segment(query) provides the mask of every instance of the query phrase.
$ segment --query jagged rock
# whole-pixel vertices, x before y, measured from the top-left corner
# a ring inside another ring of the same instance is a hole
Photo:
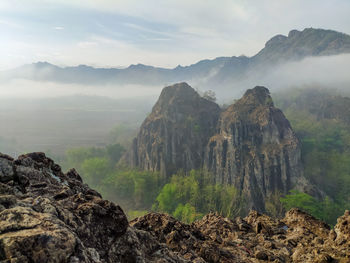
[[[338,218],[337,223],[334,228],[334,230],[336,238],[332,240],[334,240],[336,245],[340,245],[346,247],[349,252],[350,250],[350,211],[348,210],[346,210],[343,216]]]
[[[68,262],[72,263],[81,262],[187,262],[162,245],[148,233],[129,227],[127,219],[122,209],[113,203],[102,199],[100,194],[83,184],[81,178],[75,170],[70,170],[67,174],[63,174],[60,167],[42,153],[33,153],[20,156],[16,161],[5,155],[0,154],[0,262]]]
[[[138,167],[142,169],[153,171],[159,171],[162,175],[167,176],[171,175],[178,170],[182,169],[186,172],[192,169],[198,169],[202,167],[204,153],[208,138],[214,134],[216,124],[220,111],[219,106],[211,101],[200,97],[198,93],[186,83],[180,83],[163,89],[160,96],[151,113],[145,120],[142,125],[139,133],[133,144],[131,151],[127,153],[123,160],[133,167]]]
[[[247,91],[241,99],[220,113],[220,109],[215,103],[200,97],[186,82],[164,88],[151,113],[143,123],[130,151],[123,158],[130,166],[153,171],[158,171],[162,174],[168,176],[180,170],[187,172],[192,169],[198,169],[203,168],[211,172],[216,183],[234,185],[244,197],[246,210],[253,209],[265,212],[265,200],[277,192],[285,194],[294,188],[315,196],[319,192],[313,188],[303,176],[301,158],[301,149],[300,144],[287,120],[281,110],[277,109],[274,105],[268,89],[264,87],[256,87]]]
[[[121,208],[113,203],[102,199],[99,193],[91,189],[84,183],[74,169],[63,175],[60,167],[42,153],[32,153],[20,156],[17,160],[0,154],[1,177],[8,178],[0,183],[0,262],[8,263],[45,262],[92,263],[123,262],[194,263],[217,262],[223,263],[244,262],[320,262],[350,262],[350,212],[346,211],[332,231],[326,224],[297,209],[289,211],[282,220],[274,219],[252,210],[246,218],[239,217],[234,220],[227,219],[216,213],[211,213],[189,225],[181,222],[166,214],[152,213],[135,219],[129,223]]]
[[[192,262],[309,262],[350,262],[350,252],[347,241],[338,246],[330,241],[328,236],[329,226],[307,214],[297,209],[293,209],[285,215],[283,220],[275,219],[252,210],[246,218],[239,218],[232,220],[223,217],[216,213],[209,214],[189,225],[180,222],[168,215],[152,213],[133,220],[130,224],[137,229],[148,232],[159,241]],[[347,223],[350,217],[347,211],[344,216],[340,218],[335,228],[345,240],[349,238]],[[256,225],[262,225],[261,231],[256,231]],[[238,227],[243,223],[246,227]],[[296,238],[295,242],[289,242]]]
[[[277,191],[285,194],[295,186],[302,187],[308,185],[302,174],[301,153],[300,144],[287,120],[280,109],[275,108],[268,89],[259,86],[247,91],[242,98],[222,112],[218,123],[217,134],[212,137],[208,144],[205,165],[207,169],[213,172],[217,183],[232,184],[245,195],[248,208],[264,211],[264,202],[267,197]]]

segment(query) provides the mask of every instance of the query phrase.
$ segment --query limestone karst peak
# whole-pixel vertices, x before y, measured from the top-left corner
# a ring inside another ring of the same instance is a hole
[[[135,139],[132,149],[126,155],[124,160],[132,166],[141,168],[147,170],[158,171],[165,176],[169,176],[176,172],[178,169],[182,169],[186,172],[192,169],[198,169],[202,167],[204,151],[209,137],[213,135],[215,131],[216,125],[220,112],[220,107],[215,103],[203,98],[191,87],[185,82],[163,88],[158,100],[154,106],[150,115],[146,118],[141,127],[138,135]]]
[[[181,82],[183,83],[177,83],[173,85],[165,87],[162,91],[159,99],[162,100],[173,99],[171,98],[177,97],[186,98],[190,99],[194,97],[199,97],[199,94],[189,85],[185,82]]]
[[[297,187],[301,190],[308,186],[307,180],[303,177],[300,153],[300,144],[284,114],[274,106],[269,90],[262,86],[257,86],[246,91],[243,97],[225,110],[221,110],[217,104],[213,102],[200,97],[198,93],[186,83],[180,83],[164,88],[150,115],[146,118],[141,127],[140,131],[131,148],[122,159],[131,166],[151,171],[158,171],[167,178],[181,169],[186,173],[193,169],[204,169],[210,172],[215,182],[220,184],[233,185],[245,196],[247,209],[252,208],[262,212],[266,209],[264,203],[268,196],[276,191],[287,194],[290,189]]]
[[[241,100],[245,103],[251,103],[259,105],[271,106],[272,107],[274,106],[273,103],[272,99],[270,95],[270,91],[265,87],[261,86],[256,86],[256,87],[252,89],[248,89],[245,93]]]

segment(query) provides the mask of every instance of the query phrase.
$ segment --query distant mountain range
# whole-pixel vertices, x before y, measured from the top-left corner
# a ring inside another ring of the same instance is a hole
[[[202,60],[195,64],[188,66],[181,66],[171,69],[155,67],[141,64],[133,65],[123,69],[117,68],[96,68],[84,65],[73,67],[61,67],[45,62],[39,62],[22,66],[12,70],[0,72],[0,81],[4,81],[18,78],[39,81],[48,81],[62,83],[73,83],[87,85],[103,85],[107,84],[120,85],[130,84],[163,86],[176,82],[185,81],[196,87],[215,89],[218,87],[226,87],[242,80],[252,75],[257,76],[282,63],[301,60],[307,57],[313,57],[334,55],[350,53],[350,36],[342,33],[330,30],[307,28],[302,31],[294,30],[290,31],[288,36],[281,35],[277,35],[267,41],[264,48],[254,56],[250,57],[243,56],[237,57],[219,57],[212,60]]]

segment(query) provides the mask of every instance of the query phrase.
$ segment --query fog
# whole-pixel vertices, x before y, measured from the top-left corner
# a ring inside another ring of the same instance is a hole
[[[25,98],[29,99],[48,98],[77,95],[99,96],[103,96],[115,99],[120,99],[140,97],[153,98],[157,97],[160,94],[161,86],[124,85],[93,85],[71,84],[66,84],[51,82],[36,81],[24,79],[12,79],[12,80],[0,83],[0,94],[1,98]]]
[[[281,91],[286,89],[300,87],[318,87],[341,90],[346,91],[350,91],[350,75],[349,71],[350,67],[350,54],[344,55],[317,57],[311,57],[295,62],[290,62],[274,66],[274,67],[259,71],[254,71],[247,74],[248,77],[238,82],[233,82],[232,85],[237,92],[231,92],[233,98],[239,98],[244,93],[246,89],[259,85],[269,88],[270,92],[273,93]],[[224,99],[219,92],[218,97],[224,101],[226,100]],[[227,90],[223,94],[228,97]]]
[[[149,111],[160,92],[160,88],[132,85],[115,87],[107,86],[90,86],[31,81],[27,80],[14,80],[0,86],[0,144],[1,152],[14,156],[27,152],[38,151],[43,151],[58,159],[64,154],[67,149],[76,147],[101,146],[108,144],[109,134],[114,127],[122,125],[136,130]]]
[[[145,86],[139,85],[118,85],[68,84],[20,79],[12,79],[0,82],[0,122],[2,126],[0,133],[0,143],[1,151],[13,155],[31,151],[42,151],[49,152],[55,155],[63,155],[66,150],[72,147],[97,146],[108,143],[108,135],[115,126],[122,125],[130,127],[135,130],[140,126],[143,120],[151,110],[164,85]],[[205,85],[206,79],[187,81],[190,85],[202,92],[208,89],[214,90],[218,99],[218,103],[231,103],[234,99],[238,99],[247,89],[260,84],[269,88],[272,94],[291,88],[306,87],[310,86],[315,87],[332,88],[350,93],[350,55],[340,55],[322,57],[308,58],[298,62],[291,62],[268,69],[251,71],[246,74],[247,78],[240,81],[232,80],[224,85],[214,85],[209,87]],[[208,79],[216,74],[215,71]]]
[[[277,91],[277,90],[294,86],[307,86],[311,85],[318,86],[323,86],[331,88],[350,88],[350,76],[349,72],[350,66],[350,54],[345,55],[329,56],[322,57],[307,58],[299,62],[288,63],[279,67],[275,68],[267,75],[262,80],[262,84],[271,87],[271,91]]]

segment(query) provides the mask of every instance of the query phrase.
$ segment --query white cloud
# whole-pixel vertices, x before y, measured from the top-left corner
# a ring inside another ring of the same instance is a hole
[[[5,20],[1,19],[0,22],[0,26],[2,25],[8,27],[19,29],[23,29],[24,27],[18,23],[8,20]]]
[[[350,9],[350,0],[336,0],[332,1],[322,0],[257,0],[253,1],[235,0],[206,1],[196,0],[72,0],[0,0],[0,12],[13,13],[22,19],[30,19],[42,15],[46,16],[49,32],[44,29],[35,31],[35,36],[24,37],[20,34],[20,41],[32,46],[26,50],[21,50],[17,47],[11,47],[14,39],[13,35],[1,40],[9,43],[0,43],[0,47],[7,45],[6,53],[28,56],[28,62],[44,59],[33,55],[39,53],[46,54],[45,59],[62,64],[75,64],[90,63],[96,65],[107,65],[125,66],[129,64],[144,63],[160,66],[172,67],[180,64],[185,65],[194,63],[201,59],[244,54],[250,56],[258,52],[267,40],[276,34],[287,34],[292,28],[301,30],[306,27],[327,28],[349,33],[350,23],[348,16]],[[66,11],[73,10],[79,14],[85,12],[86,16],[77,16],[76,21],[71,21],[69,25],[64,24]],[[113,19],[103,20],[104,15],[124,19],[121,23],[124,27],[130,29],[121,32],[119,27],[114,24]],[[8,26],[17,24],[22,25],[18,21],[1,18],[0,25]],[[0,61],[0,68],[4,68],[6,64],[23,63],[24,59],[16,61]],[[85,26],[84,19],[88,22],[94,21],[98,29],[93,30],[91,24]],[[61,30],[61,34],[53,34],[51,29]],[[98,34],[102,37],[98,42],[92,39]],[[41,52],[36,50],[40,48]]]

